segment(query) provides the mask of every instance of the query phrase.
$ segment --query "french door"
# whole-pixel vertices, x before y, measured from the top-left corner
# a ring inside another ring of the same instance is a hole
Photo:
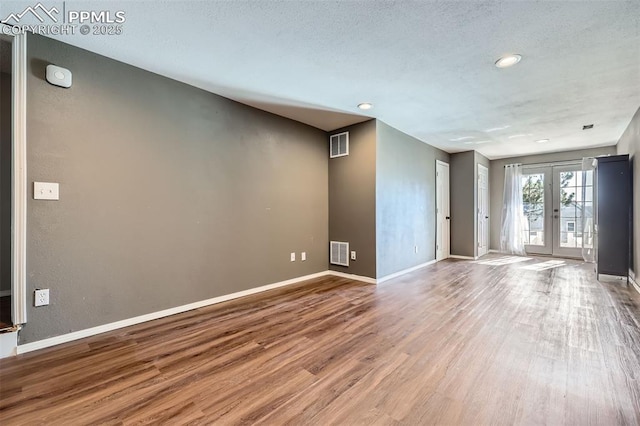
[[[580,257],[582,252],[582,243],[585,232],[593,218],[593,175],[590,171],[585,173],[581,172],[581,163],[541,167],[523,167],[523,175],[522,179],[524,216],[525,220],[524,238],[526,251],[531,254],[542,254],[567,257]]]

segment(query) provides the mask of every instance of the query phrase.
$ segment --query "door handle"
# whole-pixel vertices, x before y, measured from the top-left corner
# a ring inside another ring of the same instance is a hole
[[[449,220],[450,220],[450,216],[446,216],[446,219]]]
[[[556,220],[559,216],[558,215],[554,215],[554,217]]]
[[[490,216],[485,216],[485,219],[488,219],[489,217]]]

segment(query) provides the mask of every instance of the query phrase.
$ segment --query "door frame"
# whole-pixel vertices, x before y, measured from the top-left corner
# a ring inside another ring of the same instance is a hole
[[[3,30],[2,38],[12,42],[12,152],[13,156],[12,167],[12,213],[11,217],[12,233],[11,256],[11,280],[12,321],[15,326],[27,323],[26,257],[27,223],[27,196],[28,192],[27,183],[27,34],[6,34]],[[0,24],[6,29],[6,24]]]
[[[449,164],[443,161],[436,160],[436,180],[435,184],[436,190],[436,229],[435,260],[438,261],[446,259],[450,257],[450,170]],[[442,194],[440,188],[440,183],[443,177],[439,173],[439,168],[443,167],[446,168],[448,178],[446,181],[446,190]],[[439,201],[443,195],[446,195],[442,211],[439,208]],[[438,243],[446,240],[446,244],[442,244],[442,248]]]
[[[489,252],[489,169],[485,166],[479,163],[477,166],[477,245],[477,257],[481,257]],[[485,192],[484,197],[480,197],[482,188],[480,184],[481,180],[480,176],[482,172],[486,177],[486,184],[484,190]],[[484,206],[481,206],[481,199],[484,200]],[[484,239],[485,244],[483,247],[481,244]]]

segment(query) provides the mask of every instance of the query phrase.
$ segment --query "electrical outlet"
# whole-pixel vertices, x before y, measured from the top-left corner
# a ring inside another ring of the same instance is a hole
[[[39,307],[37,306],[42,306],[49,305],[49,289],[36,289],[34,292],[34,306]]]
[[[356,259],[356,251],[351,251],[351,260],[355,261]]]
[[[301,261],[306,261],[306,252],[301,252]]]
[[[291,262],[295,262],[296,258],[296,256],[295,252],[292,252],[290,255],[290,260]]]

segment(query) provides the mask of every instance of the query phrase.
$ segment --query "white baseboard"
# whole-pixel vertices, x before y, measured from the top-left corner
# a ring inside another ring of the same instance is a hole
[[[11,290],[1,290],[0,293],[0,297],[4,297],[12,295],[11,294]]]
[[[640,285],[636,282],[634,273],[630,268],[628,279],[629,277],[629,281],[638,293],[640,293]]]
[[[436,263],[436,259],[429,261],[410,268],[405,269],[378,279],[376,280],[378,284],[382,283],[386,281],[390,280],[425,267]]]
[[[15,346],[15,341],[11,347],[11,355],[21,354],[65,343],[126,327],[165,317],[211,305],[262,292],[325,276],[337,276],[372,284],[376,284],[416,270],[434,263],[435,260],[389,275],[379,280],[368,277],[328,270],[279,282],[234,293],[200,301],[143,315],[106,324],[33,342]]]
[[[500,253],[500,250],[492,249],[491,249],[487,252],[490,253]]]
[[[373,284],[377,284],[378,281],[374,278],[366,277],[353,274],[345,273],[337,271],[329,270],[326,275],[330,275],[360,281],[367,283]]]
[[[17,334],[18,334],[17,330],[12,332],[0,333],[0,359],[9,357],[17,355]]]
[[[234,293],[200,301],[176,307],[139,316],[94,327],[17,346],[17,354],[21,354],[69,342],[126,327],[161,318],[207,306],[231,300],[250,295],[320,277],[328,275],[336,275],[331,271],[324,271],[258,287]],[[348,276],[348,278],[357,279],[352,276]]]
[[[477,257],[466,256],[456,255],[450,255],[449,257],[454,259],[471,260],[476,260],[479,258]]]

